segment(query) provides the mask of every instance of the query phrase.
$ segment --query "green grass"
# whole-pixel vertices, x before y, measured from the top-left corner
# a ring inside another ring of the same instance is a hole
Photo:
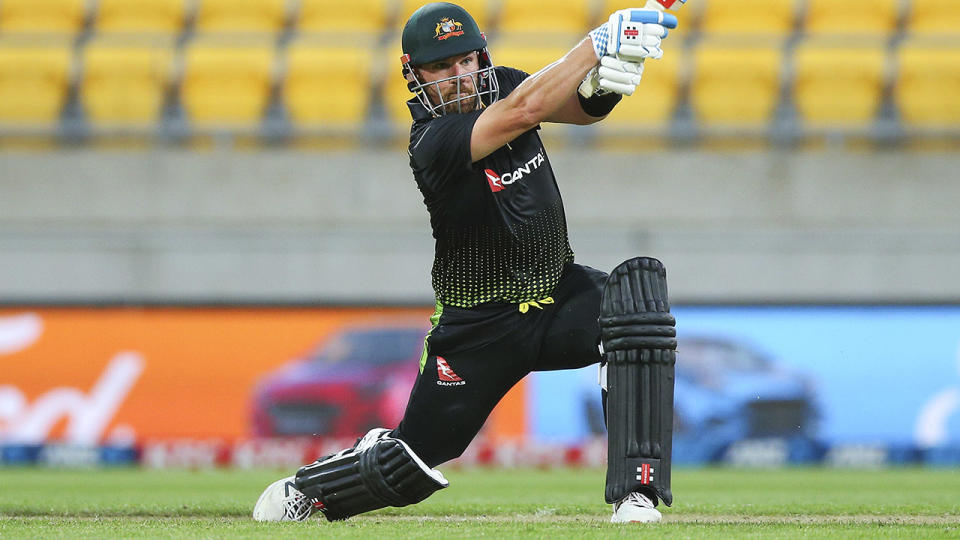
[[[302,538],[306,535],[327,538],[672,538],[960,538],[960,471],[949,469],[904,469],[857,471],[808,468],[783,470],[683,469],[674,472],[675,505],[664,511],[664,523],[652,526],[608,524],[609,507],[602,502],[603,472],[598,470],[492,470],[446,471],[452,486],[416,506],[383,510],[333,524],[319,518],[300,524],[260,524],[248,517],[260,489],[280,475],[277,471],[195,471],[0,469],[0,538],[264,538]]]

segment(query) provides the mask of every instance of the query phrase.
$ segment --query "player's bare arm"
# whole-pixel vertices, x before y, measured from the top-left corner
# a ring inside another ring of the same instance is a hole
[[[521,84],[505,99],[493,104],[481,114],[473,129],[471,144],[472,160],[476,162],[541,122],[551,122],[583,125],[595,123],[605,118],[623,95],[632,95],[641,79],[644,58],[662,58],[661,40],[667,36],[668,29],[676,27],[677,22],[675,16],[651,9],[627,9],[614,12],[606,22],[594,30],[574,48],[560,59],[537,72]],[[586,80],[597,80],[593,86],[601,91],[581,96],[576,90]]]
[[[576,96],[576,90],[586,75],[598,63],[590,39],[585,39],[560,59],[530,76],[505,98],[492,104],[481,114],[473,128],[471,143],[472,160],[478,161],[508,143],[521,134],[546,121],[563,121],[587,124],[600,119],[588,116],[582,109]]]

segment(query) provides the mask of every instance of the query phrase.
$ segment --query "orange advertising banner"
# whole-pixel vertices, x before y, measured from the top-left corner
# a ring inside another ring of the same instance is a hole
[[[182,438],[235,440],[252,437],[323,435],[351,438],[377,425],[392,427],[400,418],[414,380],[432,310],[425,308],[113,308],[0,308],[0,442],[31,443],[58,441],[79,444],[123,443]],[[523,384],[512,391],[487,423],[488,434],[496,438],[521,436],[527,427]]]

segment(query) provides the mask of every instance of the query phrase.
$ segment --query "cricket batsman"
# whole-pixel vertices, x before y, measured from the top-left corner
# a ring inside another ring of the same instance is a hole
[[[268,486],[257,502],[252,515],[258,521],[303,521],[317,510],[333,521],[380,508],[418,503],[449,483],[435,467],[462,454],[506,392],[531,371],[573,369],[600,363],[609,451],[605,500],[613,506],[612,522],[658,522],[658,502],[671,505],[670,462],[672,432],[675,323],[669,312],[664,267],[655,259],[634,257],[609,274],[574,263],[558,183],[537,130],[542,122],[588,125],[601,120],[640,84],[644,60],[662,57],[661,41],[677,23],[675,16],[653,9],[618,10],[565,55],[532,75],[493,63],[485,37],[470,14],[453,3],[428,3],[412,14],[402,32],[402,73],[415,96],[408,103],[413,118],[408,153],[413,175],[429,214],[436,245],[432,279],[437,305],[404,417],[395,429],[372,429],[352,447],[327,456]],[[597,91],[577,92],[582,83]]]

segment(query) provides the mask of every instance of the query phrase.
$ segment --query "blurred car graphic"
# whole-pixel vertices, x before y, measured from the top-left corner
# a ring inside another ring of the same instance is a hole
[[[725,452],[738,442],[753,440],[783,440],[792,458],[802,462],[812,452],[816,452],[817,420],[818,416],[814,386],[806,375],[778,364],[763,353],[747,344],[723,337],[709,336],[679,337],[676,363],[673,456],[677,463],[707,463],[724,459]],[[605,432],[599,400],[595,398],[595,390],[590,390],[590,406],[587,412],[589,429],[596,434]]]
[[[305,357],[293,360],[275,371],[264,375],[254,390],[252,420],[254,436],[292,436],[315,435],[338,437],[356,437],[377,426],[394,427],[401,418],[418,369],[424,338],[429,329],[421,325],[402,326],[368,326],[347,328],[327,339],[313,352]]]
[[[681,339],[678,344],[676,370],[674,450],[680,459],[698,462],[719,460],[728,448],[739,440],[782,439],[792,447],[791,452],[799,454],[811,451],[816,437],[817,409],[813,383],[807,376],[775,362],[760,351],[743,343],[724,338],[700,336]]]

